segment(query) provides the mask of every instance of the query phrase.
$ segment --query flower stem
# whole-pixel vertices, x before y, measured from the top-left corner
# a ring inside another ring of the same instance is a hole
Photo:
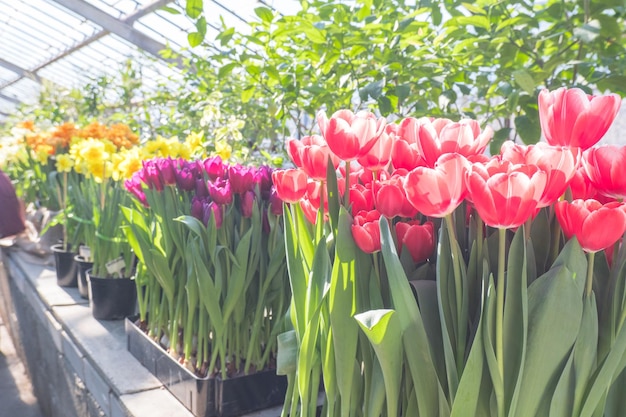
[[[504,380],[503,333],[504,300],[505,288],[505,276],[506,248],[506,229],[500,227],[499,232],[498,270],[496,289],[496,359],[502,383]],[[498,404],[498,416],[504,417],[505,406],[504,402],[504,398],[499,398],[497,402]]]
[[[457,334],[455,335],[456,343],[457,369],[460,373],[462,366],[465,353],[465,339],[466,335],[465,326],[463,298],[463,282],[461,274],[460,265],[461,260],[455,230],[454,221],[451,214],[447,214],[445,218],[446,225],[451,247],[455,287],[457,322]]]
[[[586,297],[590,297],[592,295],[593,287],[593,275],[595,255],[595,252],[592,252],[588,253],[588,263],[585,294]]]
[[[344,206],[348,209],[350,204],[349,189],[350,189],[349,185],[350,181],[350,160],[347,160],[345,165],[346,169],[345,187],[344,194]]]

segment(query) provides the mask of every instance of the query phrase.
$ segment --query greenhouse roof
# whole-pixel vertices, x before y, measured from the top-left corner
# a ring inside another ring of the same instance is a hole
[[[176,74],[178,62],[164,59],[158,52],[168,46],[182,54],[188,53],[187,34],[196,30],[194,24],[184,13],[185,0],[0,0],[0,122],[13,112],[18,104],[35,102],[44,83],[69,88],[78,88],[101,76],[114,76],[129,57],[141,66],[145,83],[155,85],[162,79]],[[207,41],[211,42],[221,29],[223,21],[226,26],[246,30],[246,22],[256,18],[253,8],[263,5],[271,7],[281,13],[292,13],[299,9],[298,0],[204,0],[204,8],[207,19]],[[194,53],[203,53],[194,49]]]

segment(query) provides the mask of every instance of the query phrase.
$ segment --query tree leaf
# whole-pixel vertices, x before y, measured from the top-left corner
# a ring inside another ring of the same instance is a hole
[[[517,134],[520,136],[524,143],[529,144],[535,143],[539,141],[541,133],[541,128],[539,122],[530,118],[525,115],[517,116],[514,120]]]
[[[187,0],[185,8],[185,11],[188,16],[193,19],[196,19],[202,14],[203,10],[203,0]]]
[[[268,23],[272,21],[274,16],[273,12],[269,8],[264,6],[261,6],[254,9],[255,14],[261,19],[261,21]]]
[[[535,89],[536,83],[531,74],[527,71],[523,69],[519,69],[521,70],[514,71],[512,74],[514,80],[523,90],[529,94],[533,94]]]

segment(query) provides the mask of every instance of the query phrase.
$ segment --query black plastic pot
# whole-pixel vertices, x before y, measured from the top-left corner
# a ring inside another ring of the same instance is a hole
[[[79,255],[75,255],[74,260],[77,265],[78,269],[78,286],[79,292],[82,298],[87,299],[89,298],[88,287],[87,275],[87,271],[92,268],[94,262],[85,261],[83,256]]]
[[[179,363],[160,346],[143,332],[135,323],[138,317],[126,318],[125,329],[127,337],[127,347],[130,353],[160,381],[195,417],[213,417],[217,416],[215,400],[215,378],[210,377],[200,378]]]
[[[287,377],[276,375],[276,370],[270,369],[246,375],[238,376],[222,380],[218,375],[216,382],[216,396],[217,414],[221,417],[229,417],[240,416],[244,414],[282,404],[284,401],[287,388]]]
[[[92,311],[92,315],[99,320],[118,320],[135,314],[137,299],[136,285],[134,279],[128,278],[107,278],[95,277],[91,275],[91,269],[87,273],[90,303]]]
[[[244,375],[222,380],[219,376],[215,378],[210,377],[200,378],[195,375],[177,361],[142,331],[135,323],[137,317],[126,318],[125,325],[128,350],[139,362],[161,381],[164,385],[195,417],[233,417],[282,404],[286,395],[287,381],[286,377],[276,375],[275,370],[266,370],[248,375]]]
[[[74,252],[63,250],[63,244],[57,244],[50,247],[54,254],[57,279],[57,284],[62,287],[77,287],[77,267],[74,261]]]

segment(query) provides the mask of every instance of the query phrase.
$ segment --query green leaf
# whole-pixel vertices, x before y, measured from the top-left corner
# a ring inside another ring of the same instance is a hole
[[[193,19],[197,19],[201,14],[203,11],[203,0],[187,0],[185,8],[185,11],[188,16]]]
[[[350,408],[354,374],[353,369],[357,353],[358,325],[353,319],[356,309],[356,282],[355,263],[357,249],[351,231],[352,218],[345,208],[341,207],[339,217],[338,231],[336,237],[336,250],[333,264],[329,297],[330,319],[334,340],[337,385],[341,396],[341,409],[347,412]]]
[[[160,10],[164,11],[173,15],[178,15],[182,13],[177,9],[171,7],[165,6],[164,6],[159,9]]]
[[[370,97],[375,100],[381,96],[383,88],[385,84],[385,79],[380,80],[371,82],[361,89],[359,91],[359,95],[362,101],[366,101]]]
[[[517,395],[520,389],[523,375],[523,369],[526,357],[527,336],[529,321],[527,290],[528,274],[525,235],[524,227],[519,227],[510,246],[508,253],[503,324],[504,362],[505,409],[509,410],[511,415],[515,415]]]
[[[583,310],[582,302],[577,285],[573,279],[573,273],[566,267],[560,266],[552,269],[537,279],[528,289],[528,301],[529,321],[526,360],[524,366],[522,381],[519,390],[519,399],[516,416],[547,415],[551,398],[568,357],[576,339],[581,322]]]
[[[399,322],[394,310],[382,309],[378,310],[373,310],[358,314],[354,316],[362,330],[366,335],[373,347],[381,367],[385,384],[387,411],[387,415],[392,416],[398,415],[398,405],[402,375],[403,356],[402,353],[402,333]]]
[[[272,11],[267,7],[262,6],[254,9],[255,14],[264,22],[269,23],[273,20],[274,15]]]
[[[241,101],[244,103],[248,103],[254,94],[256,89],[254,85],[252,85],[243,90],[241,94]]]
[[[525,115],[515,117],[515,125],[517,134],[521,137],[524,143],[529,144],[538,142],[540,138],[541,132],[541,128],[539,122],[530,118]]]
[[[195,47],[201,44],[204,39],[204,35],[198,32],[192,32],[187,35],[188,39],[188,42],[191,47]]]
[[[405,274],[397,255],[394,242],[386,219],[380,218],[381,246],[387,272],[392,301],[400,319],[400,323],[403,334],[403,344],[409,370],[414,386],[420,415],[433,417],[442,416],[448,416],[450,412],[443,390],[439,382],[430,350],[430,346],[419,309],[413,296]]]
[[[279,375],[288,375],[296,372],[298,352],[298,343],[295,329],[279,334],[277,338],[277,344],[278,346],[276,362],[276,373]]]
[[[521,70],[514,71],[512,74],[514,81],[527,93],[531,95],[533,94],[535,89],[536,83],[531,74],[527,71],[523,69],[519,69]]]
[[[305,22],[307,23],[302,24],[300,28],[308,39],[312,42],[316,44],[322,44],[326,43],[326,38],[323,32],[315,27],[309,22]]]

